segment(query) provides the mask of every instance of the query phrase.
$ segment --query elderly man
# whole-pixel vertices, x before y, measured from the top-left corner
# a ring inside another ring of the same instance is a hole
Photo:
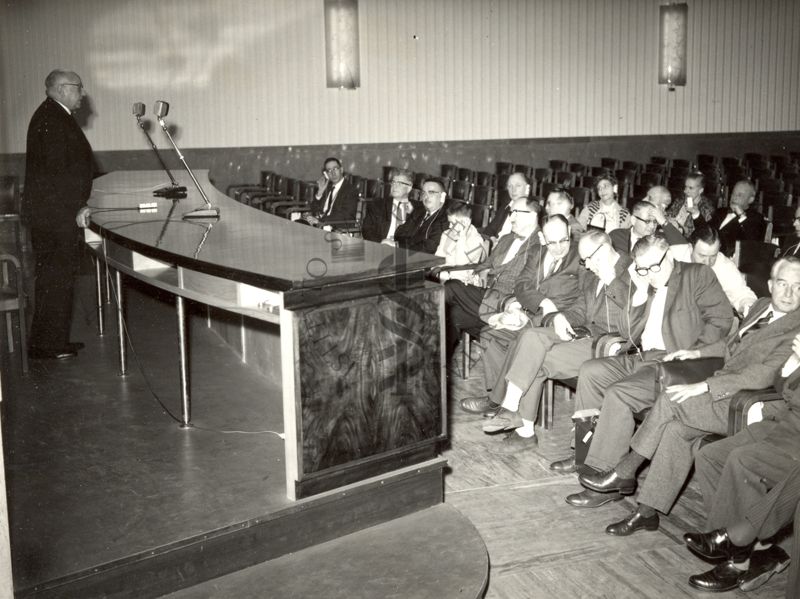
[[[717,342],[727,334],[733,322],[733,310],[713,272],[705,265],[675,262],[669,251],[669,246],[663,236],[655,235],[641,239],[634,248],[631,275],[636,290],[631,301],[631,316],[636,322],[629,340],[632,349],[615,357],[589,360],[580,369],[576,400],[576,410],[602,409],[585,464],[597,470],[611,469],[626,452],[635,426],[634,414],[652,405],[655,400],[655,383],[656,363],[670,353],[685,348],[692,349]],[[580,507],[593,507],[622,497],[585,492],[567,497],[568,503]],[[563,472],[575,470],[574,457],[550,465],[553,470]]]
[[[368,203],[362,226],[362,237],[367,240],[377,242],[385,241],[387,245],[394,245],[394,235],[398,227],[404,224],[406,220],[411,214],[413,207],[409,199],[409,194],[413,187],[413,173],[406,169],[396,169],[392,174],[388,198],[375,199]]]
[[[318,226],[356,220],[359,198],[358,190],[344,178],[344,171],[340,160],[335,157],[327,157],[324,163],[321,176],[317,182],[317,193],[309,211],[302,215],[302,220],[310,225]]]
[[[519,199],[524,199],[530,197],[530,182],[527,176],[523,173],[514,173],[509,176],[506,184],[506,188],[509,198],[508,204],[497,209],[493,219],[487,226],[480,231],[485,238],[489,238],[496,239],[512,231],[511,226],[510,217],[512,204]]]
[[[579,293],[577,301],[558,312],[550,313],[542,319],[542,326],[523,329],[507,353],[500,375],[490,395],[490,400],[501,407],[493,418],[484,422],[483,431],[488,434],[516,429],[516,435],[510,435],[507,442],[503,444],[501,451],[515,451],[535,443],[533,422],[535,421],[544,384],[548,378],[571,378],[577,376],[580,366],[593,355],[593,344],[597,337],[612,331],[626,331],[630,323],[626,313],[630,283],[630,276],[627,269],[631,262],[628,256],[615,251],[607,234],[597,229],[591,229],[582,236],[578,246],[579,255],[586,268],[579,275]]]
[[[782,258],[773,266],[769,283],[771,298],[759,298],[739,328],[727,338],[670,353],[663,360],[680,360],[707,357],[724,357],[723,367],[702,383],[671,385],[657,399],[653,408],[631,440],[631,451],[609,469],[602,472],[580,474],[580,483],[595,492],[631,494],[636,488],[636,471],[647,459],[651,460],[649,473],[637,498],[639,507],[628,518],[608,526],[605,532],[617,536],[627,536],[641,529],[655,530],[659,522],[657,511],[668,513],[678,496],[693,465],[693,447],[696,441],[707,433],[726,434],[728,425],[729,404],[734,394],[743,389],[762,389],[769,386],[792,352],[792,342],[800,323],[800,259]]]
[[[30,229],[35,258],[35,307],[30,337],[29,354],[34,359],[64,359],[76,356],[82,344],[69,342],[72,314],[74,279],[78,264],[79,246],[76,224],[84,226],[88,225],[89,210],[84,206],[91,193],[94,168],[92,149],[83,132],[73,116],[86,94],[80,77],[75,72],[54,70],[45,78],[46,98],[34,113],[29,125],[27,137],[25,190],[25,213]]]
[[[403,225],[397,227],[394,235],[396,243],[399,247],[409,250],[435,254],[443,232],[449,228],[446,210],[444,206],[447,198],[443,184],[437,179],[430,178],[423,181],[421,194],[422,204],[422,209],[415,209]]]
[[[731,304],[738,314],[745,316],[756,299],[756,294],[748,287],[744,277],[730,258],[720,254],[720,242],[718,232],[714,229],[703,227],[695,231],[692,245],[673,245],[670,249],[675,259],[684,262],[692,262],[709,266],[715,274]]]
[[[694,231],[699,226],[711,220],[714,213],[714,207],[711,203],[703,194],[704,175],[699,172],[692,172],[685,178],[684,198],[676,198],[666,210],[667,216],[675,220],[679,229],[686,237],[690,237]]]
[[[586,230],[583,226],[573,214],[574,208],[574,201],[572,197],[565,188],[557,188],[548,194],[545,203],[545,212],[548,217],[558,213],[568,219],[572,238],[577,241]]]
[[[747,240],[756,241],[763,241],[765,232],[765,221],[762,215],[750,207],[755,199],[756,194],[754,185],[745,179],[736,183],[731,195],[729,208],[718,209],[707,225],[718,230],[720,235],[722,253],[729,257],[733,255],[737,241]]]
[[[669,245],[679,245],[684,244],[688,242],[673,225],[667,221],[660,209],[649,202],[643,200],[635,203],[632,209],[631,227],[615,229],[609,234],[616,251],[629,255],[638,239],[654,234],[660,225],[664,236]]]
[[[486,325],[488,317],[502,310],[499,305],[499,297],[512,293],[520,273],[524,267],[529,248],[538,241],[535,235],[538,225],[538,217],[540,210],[538,202],[530,198],[519,198],[512,203],[511,216],[512,235],[502,236],[485,262],[473,269],[475,273],[485,277],[489,288],[467,285],[460,281],[450,280],[445,283],[445,300],[447,307],[447,357],[451,356],[458,342],[462,331],[469,331],[476,334]]]

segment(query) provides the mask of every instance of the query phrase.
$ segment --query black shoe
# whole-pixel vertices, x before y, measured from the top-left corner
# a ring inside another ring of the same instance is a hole
[[[586,489],[579,493],[568,495],[564,500],[569,504],[575,507],[586,508],[594,508],[612,502],[624,499],[623,495],[617,492],[605,493],[599,493]]]
[[[62,360],[72,358],[77,356],[77,351],[72,349],[69,347],[63,347],[65,348],[55,349],[29,348],[28,354],[31,359],[49,359]]]
[[[715,530],[709,533],[691,532],[685,533],[683,536],[684,541],[691,550],[704,558],[712,560],[717,559],[731,559],[740,558],[736,561],[741,561],[749,556],[755,542],[750,542],[747,546],[741,547],[733,544],[728,535],[727,531],[724,528]]]
[[[84,349],[85,345],[83,342],[70,342],[65,346],[69,349],[76,352],[80,350]]]
[[[636,488],[636,479],[623,479],[618,476],[614,470],[609,471],[602,472],[595,474],[583,474],[579,475],[579,481],[583,486],[595,491],[603,493],[617,491],[624,495],[628,495],[633,494]]]
[[[745,573],[745,571],[735,567],[732,560],[728,560],[715,566],[713,569],[701,574],[690,576],[689,580],[689,584],[693,587],[701,590],[713,592],[723,592],[732,590],[738,587]]]
[[[473,397],[462,399],[460,402],[460,406],[463,411],[474,414],[478,414],[490,417],[493,417],[499,410],[501,406],[490,401],[488,397],[484,396],[485,397]]]
[[[576,472],[577,470],[574,453],[571,457],[554,462],[550,464],[549,469],[560,474],[567,474]]]
[[[750,557],[749,569],[742,576],[739,583],[739,588],[743,591],[747,592],[758,588],[767,582],[773,574],[782,572],[790,563],[790,557],[782,548],[776,545],[773,545],[767,549],[753,552]]]
[[[606,533],[613,536],[628,536],[639,530],[647,530],[654,531],[658,529],[659,525],[659,517],[656,512],[651,516],[645,517],[637,510],[626,519],[609,525],[606,529]]]

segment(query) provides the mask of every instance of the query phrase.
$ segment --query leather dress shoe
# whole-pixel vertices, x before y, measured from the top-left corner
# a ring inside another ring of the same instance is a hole
[[[706,591],[715,592],[722,592],[732,590],[738,587],[741,581],[745,571],[735,567],[731,559],[717,565],[712,569],[701,574],[690,576],[689,583],[692,587]]]
[[[463,399],[459,402],[461,409],[468,413],[484,415],[490,417],[494,416],[500,408],[500,405],[492,403],[487,396],[482,397],[472,397]]]
[[[77,351],[67,347],[56,349],[30,348],[28,354],[31,359],[49,359],[62,360],[72,358],[77,356]]]
[[[80,350],[84,349],[85,345],[83,342],[70,342],[65,346],[69,349],[76,352]]]
[[[550,464],[549,469],[554,472],[561,474],[567,474],[576,472],[577,468],[574,454],[568,458],[556,461]]]
[[[579,481],[583,486],[595,491],[603,493],[617,491],[624,495],[632,495],[636,488],[636,479],[624,479],[618,476],[614,469],[609,471],[594,473],[584,473],[579,475]]]
[[[639,530],[647,530],[654,531],[658,529],[659,525],[659,517],[656,512],[651,516],[645,517],[637,510],[628,517],[628,518],[610,525],[606,528],[606,533],[613,536],[628,536]]]
[[[742,576],[739,583],[739,588],[743,591],[747,592],[758,588],[767,582],[773,574],[782,572],[790,563],[790,557],[782,548],[776,545],[773,545],[768,548],[763,550],[753,552],[750,557],[749,569]]]
[[[490,452],[498,454],[513,454],[528,450],[535,450],[538,446],[538,439],[535,435],[530,437],[522,437],[513,431],[506,435],[499,444],[493,445],[488,448]]]
[[[755,542],[750,543],[743,547],[735,545],[730,539],[726,530],[723,528],[708,533],[694,532],[688,532],[683,535],[684,542],[695,553],[707,559],[731,559],[740,558],[739,561],[748,557]]]
[[[521,427],[523,424],[522,419],[518,412],[513,412],[507,409],[500,407],[496,414],[491,418],[485,421],[482,425],[483,432],[487,434],[493,434],[504,431],[509,431]]]
[[[578,493],[568,495],[564,500],[569,504],[575,507],[586,508],[595,508],[608,503],[624,499],[623,495],[617,492],[607,493],[599,493],[586,489]]]

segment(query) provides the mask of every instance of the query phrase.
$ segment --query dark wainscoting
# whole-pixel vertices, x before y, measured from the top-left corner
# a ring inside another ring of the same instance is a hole
[[[340,156],[348,172],[371,178],[381,177],[383,165],[407,167],[415,171],[438,175],[440,165],[444,163],[472,169],[493,171],[495,161],[506,161],[540,167],[546,166],[549,159],[558,159],[598,166],[600,158],[608,156],[645,162],[653,155],[693,159],[699,152],[723,156],[741,156],[746,152],[774,154],[800,150],[800,131],[775,132],[675,135],[658,135],[469,141],[458,141],[265,147],[187,149],[184,154],[191,168],[210,170],[212,181],[223,193],[230,184],[257,182],[261,170],[271,170],[287,176],[308,180],[317,179],[321,165],[327,156]],[[158,165],[151,151],[143,150],[99,151],[94,154],[101,172],[120,170],[157,170]],[[24,174],[24,154],[0,154],[0,174]],[[170,168],[181,169],[180,164],[173,152],[164,149],[163,154]]]

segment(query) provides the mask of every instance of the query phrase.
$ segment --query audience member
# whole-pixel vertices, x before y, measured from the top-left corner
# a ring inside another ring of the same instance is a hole
[[[684,196],[674,200],[666,211],[668,217],[674,218],[681,233],[688,238],[692,235],[697,226],[710,221],[714,213],[714,207],[708,199],[703,195],[704,187],[704,175],[699,172],[692,172],[685,178]]]
[[[633,414],[653,405],[655,398],[656,363],[667,355],[680,349],[701,347],[723,339],[730,329],[733,321],[733,310],[713,272],[705,265],[675,262],[669,251],[669,246],[663,236],[654,235],[641,239],[633,249],[633,263],[629,270],[636,290],[631,301],[631,350],[614,357],[589,360],[580,369],[576,398],[576,411],[602,408],[586,461],[587,466],[604,471],[613,467],[627,451],[634,428]],[[585,491],[568,497],[566,501],[578,507],[593,507],[622,497]],[[551,464],[551,469],[562,472],[575,470],[574,457]]]
[[[377,198],[367,203],[366,210],[362,226],[362,237],[367,240],[377,242],[386,241],[393,242],[395,231],[404,223],[413,210],[413,206],[409,199],[409,195],[413,187],[414,174],[406,169],[395,169],[392,173],[388,198]]]
[[[763,241],[765,232],[765,221],[761,214],[750,207],[755,199],[755,188],[753,184],[745,179],[736,183],[731,195],[729,208],[722,208],[718,209],[707,225],[717,229],[720,235],[722,253],[729,257],[733,256],[737,241],[747,240],[754,241]]]
[[[445,266],[476,266],[486,259],[488,242],[484,239],[471,222],[472,212],[470,206],[462,202],[454,201],[447,209],[447,217],[450,227],[443,234],[435,255],[445,258]],[[477,285],[480,281],[479,275],[474,274],[473,268],[463,270],[441,271],[439,275],[440,280],[457,279],[469,284]]]
[[[618,188],[617,180],[612,175],[600,175],[595,182],[595,189],[598,199],[591,202],[581,211],[578,219],[584,228],[591,226],[603,230],[608,233],[618,228],[630,227],[630,215],[628,210],[620,205],[617,200]]]
[[[724,357],[723,367],[701,383],[670,385],[659,395],[653,407],[632,439],[626,424],[620,430],[625,439],[629,439],[631,451],[609,469],[595,473],[584,473],[579,476],[580,483],[594,492],[632,494],[636,487],[636,472],[647,459],[651,460],[649,472],[637,499],[638,507],[628,518],[608,526],[605,532],[617,536],[627,536],[641,529],[655,530],[660,519],[656,512],[669,513],[692,467],[695,442],[707,433],[726,434],[728,426],[729,404],[734,394],[744,389],[761,389],[769,387],[792,351],[792,342],[800,324],[800,260],[789,258],[779,260],[772,269],[769,285],[772,298],[759,298],[740,327],[725,339],[703,344],[693,349],[682,349],[664,356],[664,361],[694,359],[706,357]],[[613,423],[607,432],[612,435],[616,432]]]
[[[787,256],[791,255],[800,257],[800,205],[795,211],[792,223],[794,229],[795,235],[791,236],[787,236],[782,239],[782,248],[783,246],[782,256]]]
[[[394,236],[396,245],[404,249],[434,254],[439,245],[442,234],[448,227],[447,215],[444,206],[447,198],[444,186],[438,179],[429,178],[423,182],[421,193],[422,204],[424,209],[415,209],[403,225],[397,227]]]
[[[524,199],[530,197],[530,181],[524,173],[517,172],[509,175],[506,185],[506,191],[508,192],[509,200],[505,206],[497,208],[494,216],[491,222],[480,231],[485,238],[495,240],[511,231],[511,226],[510,217],[512,204],[519,199]]]
[[[335,223],[355,221],[357,215],[359,196],[357,189],[345,179],[342,165],[339,159],[335,157],[330,157],[325,160],[321,176],[317,182],[318,189],[309,211],[302,214],[301,220],[308,224],[315,226],[321,226],[328,223]]]
[[[490,434],[502,431],[516,430],[516,434],[508,436],[500,451],[516,451],[535,443],[534,426],[545,381],[549,378],[571,378],[577,376],[581,364],[592,357],[595,338],[612,331],[626,331],[628,324],[626,309],[630,285],[630,276],[627,269],[631,262],[628,256],[615,251],[607,234],[597,229],[591,229],[581,237],[578,247],[581,263],[586,264],[579,276],[579,296],[573,304],[543,317],[540,327],[524,328],[509,349],[497,380],[490,395],[490,400],[494,406],[501,405],[495,416],[483,424],[483,431]]]
[[[487,322],[488,317],[502,310],[498,302],[499,297],[513,292],[518,277],[524,266],[530,246],[538,241],[534,234],[538,227],[539,203],[531,198],[519,198],[513,202],[510,216],[513,234],[502,236],[485,261],[475,269],[475,273],[480,275],[486,280],[489,289],[464,284],[462,281],[450,280],[445,283],[445,300],[447,307],[447,357],[451,356],[463,331],[479,334],[480,330]]]
[[[574,201],[572,197],[565,188],[558,188],[548,194],[545,203],[545,212],[547,216],[559,214],[568,219],[572,238],[577,241],[586,230],[574,215]]]

